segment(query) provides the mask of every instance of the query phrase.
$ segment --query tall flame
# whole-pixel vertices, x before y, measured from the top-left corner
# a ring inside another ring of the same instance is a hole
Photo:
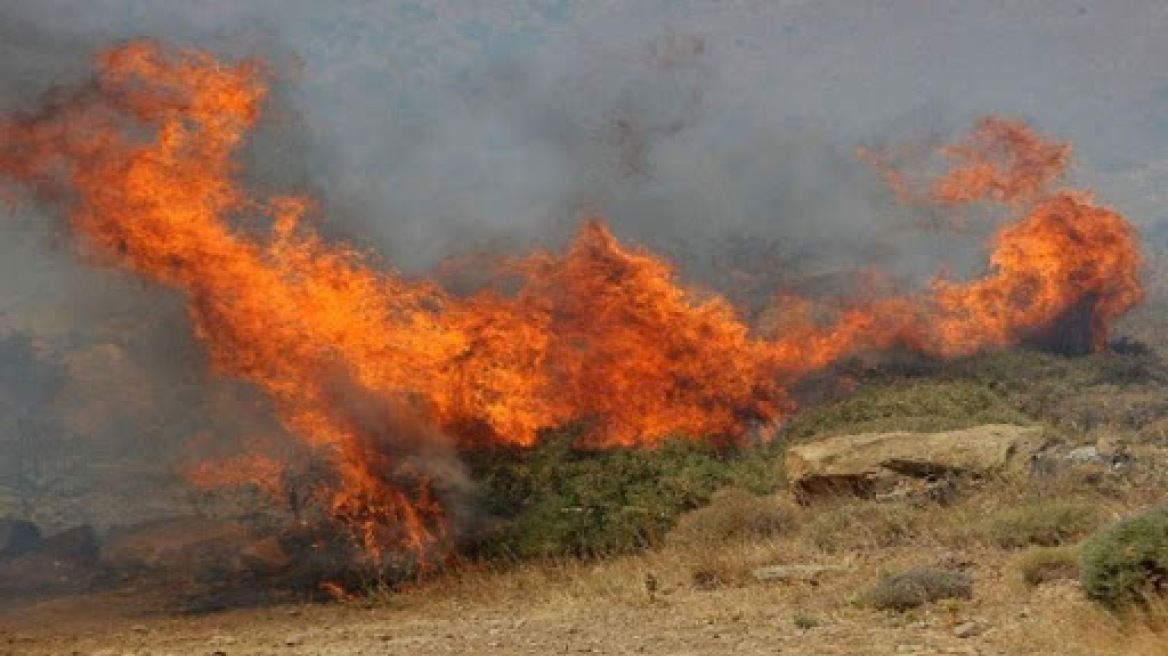
[[[879,299],[841,309],[830,321],[815,320],[802,299],[779,297],[776,310],[787,317],[779,334],[762,336],[744,322],[726,300],[681,286],[668,264],[646,251],[620,244],[599,218],[585,222],[563,253],[539,252],[508,265],[515,284],[509,293],[492,289],[464,296],[375,267],[372,256],[323,240],[305,219],[313,207],[304,197],[256,198],[241,186],[234,154],[259,116],[267,93],[267,71],[256,61],[225,63],[197,51],[174,52],[144,41],[102,54],[94,86],[48,105],[39,115],[0,119],[0,174],[68,204],[72,228],[93,256],[185,293],[191,320],[218,373],[251,381],[271,397],[288,432],[327,460],[337,478],[327,489],[329,507],[372,551],[402,545],[421,553],[444,539],[446,521],[434,464],[461,447],[502,443],[533,445],[540,430],[582,418],[593,421],[590,447],[651,446],[674,434],[744,436],[749,427],[772,422],[795,409],[788,389],[800,379],[849,355],[897,347],[944,358],[1051,335],[1079,321],[1090,349],[1103,348],[1115,320],[1141,299],[1138,240],[1127,220],[1080,192],[1051,189],[1069,163],[1069,147],[1045,142],[1022,124],[987,118],[966,141],[942,149],[954,166],[923,192],[928,201],[946,206],[978,202],[1001,203],[1020,218],[996,232],[986,275],[966,283],[937,279],[928,293]],[[272,462],[256,457],[267,480]],[[889,174],[901,191],[908,183]]]

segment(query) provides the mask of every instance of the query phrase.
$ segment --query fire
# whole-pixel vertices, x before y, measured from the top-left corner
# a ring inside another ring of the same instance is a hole
[[[1052,188],[1069,163],[1069,147],[1046,142],[1020,123],[988,118],[968,140],[941,150],[954,167],[916,196],[938,204],[999,203],[1019,217],[994,236],[986,275],[967,283],[937,279],[927,293],[867,301],[818,317],[803,298],[776,298],[781,329],[770,335],[751,327],[725,299],[681,285],[669,264],[645,250],[620,243],[599,218],[586,221],[563,252],[537,252],[504,266],[508,284],[460,297],[427,280],[410,280],[350,246],[325,242],[312,227],[313,203],[302,197],[257,198],[241,185],[234,155],[264,107],[269,74],[258,61],[221,62],[202,52],[171,51],[146,41],[111,50],[100,57],[96,84],[33,115],[0,119],[0,174],[66,206],[73,230],[86,254],[180,291],[215,372],[253,382],[271,397],[287,433],[331,467],[334,479],[324,484],[327,507],[373,554],[403,546],[423,556],[448,544],[444,493],[458,449],[489,444],[533,445],[540,430],[580,419],[592,422],[588,447],[651,446],[673,435],[719,435],[741,440],[752,427],[767,426],[795,409],[789,389],[802,378],[853,354],[905,347],[942,358],[1054,335],[1078,320],[1089,348],[1103,349],[1115,320],[1141,299],[1138,240],[1126,219],[1078,192]],[[194,481],[212,485],[255,476],[274,491],[282,487],[278,461],[247,454],[216,472],[214,463],[193,470]],[[909,182],[890,178],[904,192]]]

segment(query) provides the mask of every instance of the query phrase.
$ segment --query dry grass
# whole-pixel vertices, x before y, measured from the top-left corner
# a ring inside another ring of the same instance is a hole
[[[1079,573],[1079,549],[1075,546],[1059,546],[1057,547],[1034,547],[1024,552],[1019,558],[1018,567],[1022,574],[1022,578],[1028,585],[1035,586],[1054,581],[1065,580],[1077,580]]]
[[[761,497],[737,488],[727,488],[716,493],[712,498],[710,504],[680,516],[677,525],[666,535],[666,543],[675,546],[713,545],[738,540],[764,540],[793,531],[799,520],[800,509],[790,500],[778,495]]]
[[[1103,509],[1096,503],[1055,500],[1035,500],[1023,505],[1000,509],[969,526],[956,531],[955,535],[964,540],[975,540],[983,544],[1005,549],[1016,549],[1031,546],[1041,546],[1052,547],[1066,544],[1082,537],[1099,527],[1104,521]]]
[[[1016,644],[1021,649],[1043,650],[1055,645],[1073,646],[1076,653],[1094,656],[1168,656],[1168,603],[1159,603],[1145,611],[1123,615],[1112,614],[1078,597],[1073,597],[1054,607],[1044,609],[1039,622],[1035,623],[1031,632],[1017,637]]]

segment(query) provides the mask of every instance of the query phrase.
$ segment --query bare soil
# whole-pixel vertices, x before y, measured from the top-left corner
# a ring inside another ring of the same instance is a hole
[[[534,565],[507,572],[464,572],[405,592],[363,595],[343,602],[273,606],[196,615],[157,610],[168,603],[163,593],[130,592],[74,597],[11,608],[0,613],[0,654],[142,655],[189,654],[224,656],[271,654],[407,654],[411,656],[462,654],[831,654],[835,655],[936,654],[1067,656],[1106,654],[1168,654],[1168,638],[1148,632],[1137,622],[1122,623],[1090,605],[1071,580],[1031,588],[1021,582],[1009,559],[993,552],[973,554],[976,595],[971,601],[939,602],[908,613],[883,613],[848,602],[883,570],[935,555],[918,551],[892,550],[850,563],[854,571],[818,583],[749,583],[704,590],[681,578],[689,568],[683,557],[668,552],[591,564]],[[648,574],[661,581],[652,595],[645,583]]]

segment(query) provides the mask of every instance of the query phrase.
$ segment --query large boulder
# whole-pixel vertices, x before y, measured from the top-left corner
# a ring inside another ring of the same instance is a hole
[[[892,432],[841,436],[791,447],[787,452],[786,467],[792,486],[802,499],[828,494],[846,494],[871,497],[891,493],[909,481],[939,481],[962,477],[982,477],[1026,470],[1031,459],[1044,445],[1042,428],[1010,425],[984,425],[967,429],[933,433]]]

